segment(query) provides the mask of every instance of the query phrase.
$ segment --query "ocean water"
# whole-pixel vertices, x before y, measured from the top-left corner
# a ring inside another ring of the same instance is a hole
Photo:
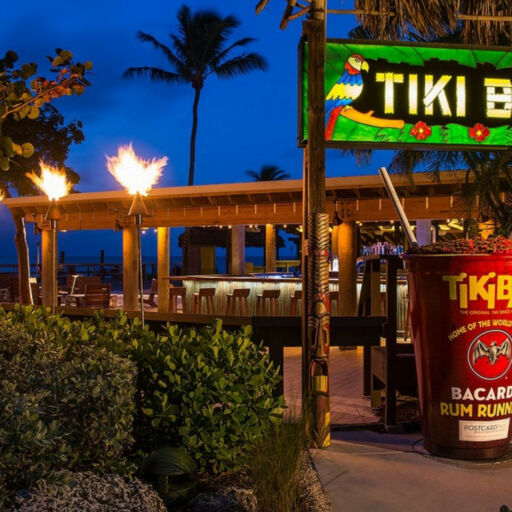
[[[65,253],[64,263],[79,264],[83,264],[88,263],[92,264],[96,263],[100,263],[99,255],[95,256],[69,256]],[[251,262],[257,266],[261,266],[264,264],[262,256],[256,256],[246,255],[246,261]],[[105,255],[104,259],[105,263],[122,264],[122,256],[113,256]],[[226,269],[226,256],[216,256],[216,265],[218,269]],[[0,257],[0,265],[16,265],[16,259],[11,257]],[[157,264],[157,256],[143,256],[143,264]],[[171,266],[181,266],[182,262],[181,256],[171,256]],[[32,265],[36,263],[36,261],[31,261]]]

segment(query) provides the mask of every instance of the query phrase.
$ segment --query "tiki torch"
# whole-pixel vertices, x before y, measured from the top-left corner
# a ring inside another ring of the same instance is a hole
[[[52,253],[51,292],[51,310],[54,315],[56,307],[57,285],[57,272],[56,263],[57,241],[57,225],[58,221],[61,217],[58,201],[60,198],[68,194],[71,189],[71,185],[67,180],[65,170],[47,165],[40,161],[40,165],[41,175],[39,176],[34,172],[25,174],[50,200],[50,204],[44,219],[50,222],[50,228],[52,232]]]
[[[141,229],[143,218],[149,215],[142,197],[147,195],[153,185],[155,185],[162,173],[163,168],[167,163],[167,157],[147,161],[140,158],[136,155],[131,144],[120,147],[118,151],[118,155],[113,157],[107,157],[107,167],[109,171],[116,179],[128,192],[133,198],[128,214],[129,216],[134,218],[137,235],[138,267],[138,281],[140,308],[140,316],[142,325],[144,325],[143,271],[142,266]]]
[[[411,226],[400,201],[396,193],[395,188],[385,167],[379,167],[379,173],[382,179],[396,211],[405,234],[407,238],[409,243],[413,246],[417,246],[417,240],[412,230]]]

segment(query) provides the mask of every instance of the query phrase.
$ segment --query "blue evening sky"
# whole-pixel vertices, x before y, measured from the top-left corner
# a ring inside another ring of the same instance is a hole
[[[89,77],[92,84],[81,97],[60,98],[54,102],[68,120],[81,119],[86,142],[71,148],[68,162],[81,176],[79,192],[120,189],[106,169],[104,156],[116,154],[118,145],[133,142],[136,152],[146,157],[167,155],[170,161],[158,186],[179,186],[186,185],[193,91],[190,86],[153,83],[144,78],[125,80],[121,76],[126,67],[144,65],[166,67],[166,61],[152,46],[138,41],[135,36],[137,29],[150,33],[166,44],[171,44],[167,33],[176,31],[176,13],[183,2],[172,0],[91,0],[85,1],[29,0],[12,4],[2,12],[2,29],[0,33],[0,53],[11,49],[17,52],[21,62],[40,62],[39,74],[47,74],[46,55],[51,55],[56,47],[72,50],[78,61],[92,60],[95,66]],[[229,81],[209,77],[203,90],[199,112],[195,184],[204,184],[248,181],[245,171],[249,169],[259,170],[263,164],[275,164],[289,172],[293,178],[301,178],[303,153],[297,147],[297,48],[301,30],[301,20],[292,21],[284,32],[278,28],[285,2],[273,0],[265,11],[257,17],[254,12],[255,0],[188,0],[191,9],[213,8],[223,15],[234,14],[242,23],[232,38],[253,37],[258,40],[248,48],[264,55],[268,62],[268,72],[255,72]],[[121,252],[121,236],[112,232],[60,233],[58,250],[65,250],[67,256],[98,257],[100,249],[105,249],[108,256],[119,256]],[[336,149],[327,152],[327,176],[336,176],[375,173],[378,165],[390,161],[391,152],[379,152],[368,167],[358,167],[354,158],[342,156]],[[0,205],[0,260],[15,260],[12,222],[6,207]],[[345,37],[356,22],[354,16],[329,16],[328,37]],[[153,232],[144,237],[144,255],[156,255],[156,241]],[[330,0],[330,8],[351,8],[353,1]],[[29,232],[31,255],[35,259],[35,237]],[[173,254],[177,251],[177,230],[173,230]]]

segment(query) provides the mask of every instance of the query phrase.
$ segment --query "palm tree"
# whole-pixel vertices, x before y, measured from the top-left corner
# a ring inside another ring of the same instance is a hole
[[[152,35],[139,31],[136,36],[142,41],[150,43],[156,49],[163,53],[170,65],[170,69],[145,66],[127,68],[123,77],[148,76],[151,80],[170,83],[188,83],[194,88],[193,116],[190,143],[190,155],[188,185],[194,185],[195,150],[198,121],[198,108],[201,91],[208,76],[213,74],[222,79],[233,78],[254,70],[265,70],[267,66],[265,59],[257,53],[242,52],[232,57],[233,50],[244,47],[256,40],[251,38],[242,38],[228,45],[228,38],[240,23],[233,15],[223,17],[213,10],[201,10],[191,13],[190,8],[184,4],[178,12],[177,16],[179,29],[177,34],[169,34],[173,49],[160,42]]]
[[[285,171],[277,166],[273,165],[263,165],[259,172],[252,170],[247,170],[245,173],[255,181],[267,181],[284,180],[290,178],[290,174]]]

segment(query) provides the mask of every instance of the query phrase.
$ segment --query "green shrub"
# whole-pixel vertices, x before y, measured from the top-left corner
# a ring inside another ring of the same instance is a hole
[[[130,360],[119,357],[105,348],[70,341],[78,327],[59,317],[52,317],[45,328],[44,318],[29,312],[24,313],[29,320],[25,328],[20,322],[15,315],[0,314],[0,488],[6,490],[27,489],[41,478],[48,478],[56,471],[64,469],[73,470],[91,469],[120,471],[125,469],[124,452],[133,441],[131,434],[135,404],[135,366]]]
[[[219,472],[238,468],[245,462],[248,450],[270,425],[281,421],[284,399],[272,396],[281,377],[264,348],[251,341],[251,328],[246,326],[236,333],[226,332],[220,320],[205,328],[180,330],[176,325],[168,325],[161,334],[154,334],[148,328],[142,329],[137,319],[131,322],[121,315],[112,320],[107,320],[98,315],[95,319],[98,335],[95,342],[102,342],[116,353],[132,357],[137,363],[141,413],[137,416],[134,433],[137,445],[147,451],[162,446],[184,446],[197,462],[200,468]]]
[[[255,445],[249,468],[260,512],[299,512],[301,508],[301,464],[306,445],[305,423],[302,419],[298,421],[288,420],[274,427],[261,439]]]
[[[110,320],[99,313],[89,320],[75,321],[52,315],[45,309],[17,308],[14,312],[2,315],[12,323],[23,323],[30,335],[43,337],[57,345],[71,346],[87,344],[106,349],[119,356],[131,358],[137,366],[137,388],[134,427],[135,448],[148,453],[162,446],[184,446],[196,461],[200,469],[217,472],[236,469],[243,465],[253,443],[263,435],[270,425],[280,423],[285,399],[273,397],[273,393],[281,378],[278,371],[271,362],[265,348],[251,341],[251,328],[246,326],[234,334],[224,330],[220,321],[202,329],[180,329],[175,325],[168,325],[159,333],[152,332],[147,325],[143,328],[137,318],[130,322],[122,312]]]

